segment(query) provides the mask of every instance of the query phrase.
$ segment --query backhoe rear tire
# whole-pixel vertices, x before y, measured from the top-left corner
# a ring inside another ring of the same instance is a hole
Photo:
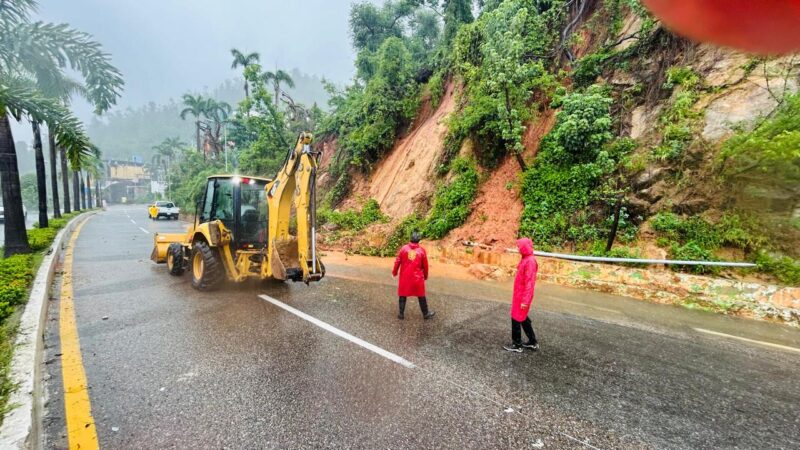
[[[176,276],[182,275],[185,271],[185,266],[183,246],[178,243],[172,243],[168,248],[166,258],[167,267],[171,275]]]
[[[201,291],[209,291],[219,287],[224,278],[225,272],[217,250],[211,248],[206,242],[200,241],[194,243],[190,263],[192,274],[192,286]]]

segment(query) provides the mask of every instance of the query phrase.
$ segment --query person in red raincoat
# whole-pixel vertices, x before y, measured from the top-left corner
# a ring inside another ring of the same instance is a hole
[[[517,239],[517,245],[522,258],[518,265],[514,285],[512,303],[510,312],[512,323],[512,345],[503,346],[505,350],[513,352],[522,352],[524,348],[537,351],[539,347],[530,318],[528,317],[534,294],[538,265],[534,255],[533,242],[527,238]],[[521,327],[529,339],[524,344],[521,339]]]
[[[431,319],[436,313],[428,310],[425,288],[425,282],[428,277],[428,262],[426,252],[419,244],[420,236],[418,232],[413,232],[411,238],[411,242],[400,249],[397,255],[392,273],[392,277],[400,276],[398,289],[399,303],[399,310],[398,319],[403,320],[407,297],[418,297],[420,308],[423,315],[424,319]]]

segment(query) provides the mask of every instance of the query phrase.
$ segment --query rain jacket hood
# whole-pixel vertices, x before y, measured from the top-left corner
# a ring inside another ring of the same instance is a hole
[[[531,239],[527,238],[521,238],[516,241],[520,253],[523,257],[533,255],[534,248]]]
[[[517,245],[521,255],[521,259],[518,265],[514,285],[512,304],[510,312],[513,319],[520,322],[524,321],[528,315],[533,298],[536,279],[538,271],[538,265],[533,253],[534,251],[533,242],[527,238],[517,239]]]

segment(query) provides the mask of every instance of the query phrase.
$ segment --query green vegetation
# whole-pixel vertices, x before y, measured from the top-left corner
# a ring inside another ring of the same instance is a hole
[[[440,101],[451,73],[451,43],[466,25],[473,21],[472,0],[437,0],[415,1],[387,1],[379,7],[371,2],[361,2],[353,5],[350,14],[350,28],[354,48],[358,54],[356,62],[357,75],[354,84],[342,90],[329,85],[331,114],[323,120],[318,131],[321,136],[336,136],[338,140],[338,152],[330,168],[332,186],[324,201],[333,208],[348,194],[352,171],[369,171],[393,144],[396,138],[411,122],[419,107],[422,93],[427,90],[434,106]]]
[[[701,84],[699,76],[689,68],[683,67],[673,67],[667,70],[664,88],[669,89],[678,88],[673,101],[664,111],[661,115],[660,120],[663,135],[661,144],[653,150],[653,157],[659,160],[676,160],[680,158],[693,139],[695,129],[702,117],[702,113],[692,110],[698,99],[698,90]]]
[[[796,286],[800,284],[800,261],[795,260],[786,256],[778,256],[772,255],[762,250],[758,255],[755,261],[761,271],[768,273],[774,276],[783,283]]]
[[[340,211],[322,210],[318,211],[317,217],[319,225],[332,224],[339,228],[350,231],[361,231],[371,224],[381,222],[385,222],[389,219],[381,212],[377,201],[373,199],[369,199],[363,206],[361,211],[351,210]]]
[[[471,205],[477,193],[479,176],[474,162],[466,159],[458,158],[451,165],[451,172],[455,176],[449,184],[441,186],[436,193],[433,203],[433,207],[425,223],[423,234],[427,239],[441,239],[451,230],[459,226],[465,222],[471,211]]]
[[[523,0],[508,0],[492,6],[488,5],[477,21],[460,29],[454,42],[453,63],[455,71],[463,80],[465,87],[459,111],[450,119],[444,163],[456,155],[463,140],[469,137],[476,143],[480,163],[492,168],[507,154],[514,154],[522,169],[527,169],[522,157],[524,125],[535,109],[529,103],[535,91],[546,92],[555,87],[555,80],[545,65],[552,59],[545,56],[553,51],[558,39],[558,26],[565,18],[562,2],[534,2]]]
[[[658,234],[658,244],[669,249],[670,258],[682,260],[713,261],[717,260],[715,252],[723,247],[737,248],[749,253],[753,253],[765,244],[765,238],[758,232],[759,224],[753,219],[731,214],[723,216],[717,223],[711,223],[698,216],[683,218],[673,213],[662,212],[653,217],[651,223],[653,228]],[[701,266],[674,266],[678,270],[688,270],[698,273],[718,273],[720,268]]]
[[[747,180],[753,182],[752,177],[761,174],[770,174],[764,182],[797,192],[797,186],[800,186],[800,148],[800,93],[786,97],[771,117],[765,118],[752,131],[740,130],[724,144],[720,157],[723,175],[729,180]]]
[[[31,16],[39,5],[35,0],[10,0],[2,3],[0,10],[0,120],[0,157],[4,162],[0,167],[0,175],[6,212],[4,251],[6,257],[31,251],[22,214],[22,199],[16,148],[9,118],[27,118],[32,126],[36,167],[39,222],[42,227],[47,227],[47,199],[41,126],[46,125],[52,138],[50,143],[51,159],[55,157],[55,145],[64,149],[61,154],[63,175],[67,157],[82,187],[94,169],[99,152],[90,141],[83,128],[83,124],[68,110],[68,102],[73,92],[87,98],[97,114],[103,113],[116,103],[124,83],[120,72],[110,62],[110,57],[90,35],[73,29],[65,24],[59,25],[32,21]],[[73,73],[67,73],[68,67],[80,77],[78,81],[72,79]]]
[[[605,217],[590,211],[589,205],[602,199],[600,187],[601,178],[614,170],[616,162],[611,158],[607,145],[613,137],[611,133],[612,122],[609,110],[612,100],[601,86],[593,86],[586,90],[567,95],[560,100],[562,108],[557,117],[557,122],[553,129],[543,140],[535,163],[524,175],[522,190],[524,208],[520,229],[520,235],[530,236],[541,246],[554,246],[595,240],[601,237]]]
[[[383,257],[396,255],[400,248],[408,242],[412,232],[422,230],[425,226],[425,221],[416,214],[412,214],[403,219],[394,229],[386,240],[385,244],[379,247],[374,247],[366,246],[357,249],[357,252],[369,256],[379,256]]]

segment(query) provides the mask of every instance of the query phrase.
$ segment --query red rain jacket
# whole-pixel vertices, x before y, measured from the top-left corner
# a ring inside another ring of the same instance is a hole
[[[400,277],[398,291],[398,296],[403,297],[421,297],[425,296],[425,281],[428,277],[428,262],[426,252],[419,244],[413,243],[409,243],[401,248],[396,258],[392,274],[397,277],[399,271]]]
[[[517,240],[517,245],[522,257],[518,265],[514,284],[511,310],[510,311],[512,319],[516,321],[524,321],[528,315],[534,294],[534,290],[538,269],[538,265],[533,252],[533,244],[531,240],[527,238]]]

